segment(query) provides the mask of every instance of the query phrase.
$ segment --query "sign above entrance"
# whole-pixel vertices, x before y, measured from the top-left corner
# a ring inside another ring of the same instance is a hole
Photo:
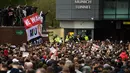
[[[75,3],[76,4],[75,7],[77,9],[91,9],[92,0],[75,0],[74,4]]]
[[[99,11],[100,13],[99,9],[100,5],[99,7],[99,0],[56,0],[56,19],[59,20],[64,20],[62,21],[67,20],[71,20],[78,21],[82,20],[80,21],[84,20],[82,21],[87,20],[91,20],[91,21],[95,20],[99,20],[99,13],[100,15]]]
[[[80,3],[87,4],[91,4],[92,2],[92,0],[75,0],[75,3],[82,4]]]

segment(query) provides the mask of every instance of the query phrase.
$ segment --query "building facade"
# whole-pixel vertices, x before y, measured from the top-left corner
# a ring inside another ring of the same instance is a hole
[[[130,32],[130,27],[129,29],[130,20],[129,22],[130,16],[130,1],[128,0],[56,0],[56,19],[60,21],[60,27],[63,27],[65,30],[65,34],[67,34],[69,32],[75,32],[76,36],[77,34],[79,35],[83,33],[84,33],[89,36],[93,39],[100,40],[110,39],[117,40],[130,40],[130,35],[128,35]]]

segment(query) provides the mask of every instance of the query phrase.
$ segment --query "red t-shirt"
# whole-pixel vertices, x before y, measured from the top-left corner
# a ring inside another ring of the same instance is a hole
[[[120,55],[121,59],[123,60],[127,60],[128,58],[128,54],[127,56],[126,52],[122,52]]]
[[[4,50],[4,56],[8,56],[8,50]]]

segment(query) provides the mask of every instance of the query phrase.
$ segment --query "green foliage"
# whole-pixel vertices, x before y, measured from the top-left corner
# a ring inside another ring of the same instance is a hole
[[[1,0],[0,5],[1,8],[6,7],[10,4],[10,0]]]
[[[60,22],[56,21],[56,16],[55,18],[56,14],[56,0],[37,0],[33,2],[32,5],[38,7],[38,12],[43,11],[45,13],[50,10],[49,14],[47,16],[46,23],[50,25],[49,26],[55,27],[59,27],[59,23]]]
[[[0,5],[1,8],[6,7],[10,5],[16,5],[14,6],[19,5],[27,5],[25,4],[34,6],[38,7],[38,13],[40,13],[40,11],[43,11],[45,14],[49,9],[50,11],[46,18],[46,24],[53,27],[59,27],[59,23],[60,22],[56,21],[56,16],[55,18],[56,14],[55,16],[56,12],[56,0],[1,0]]]
[[[0,8],[2,8],[6,7],[10,5],[16,5],[14,6],[19,5],[24,5],[29,4],[34,0],[1,0],[0,4]]]

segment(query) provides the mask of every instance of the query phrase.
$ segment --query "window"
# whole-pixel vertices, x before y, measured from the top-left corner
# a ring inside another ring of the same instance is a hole
[[[128,15],[116,15],[116,18],[119,19],[128,19]]]
[[[116,14],[128,14],[128,2],[117,2]]]
[[[104,19],[115,19],[115,15],[104,15]]]
[[[115,2],[111,2],[113,1],[109,2],[105,2],[104,7],[104,14],[115,14],[116,9]]]
[[[128,19],[130,15],[130,10],[129,5],[130,7],[129,3],[130,4],[129,0],[105,0],[104,3],[104,10],[103,8],[104,12],[103,10],[104,14],[103,18],[104,16],[104,19]]]

